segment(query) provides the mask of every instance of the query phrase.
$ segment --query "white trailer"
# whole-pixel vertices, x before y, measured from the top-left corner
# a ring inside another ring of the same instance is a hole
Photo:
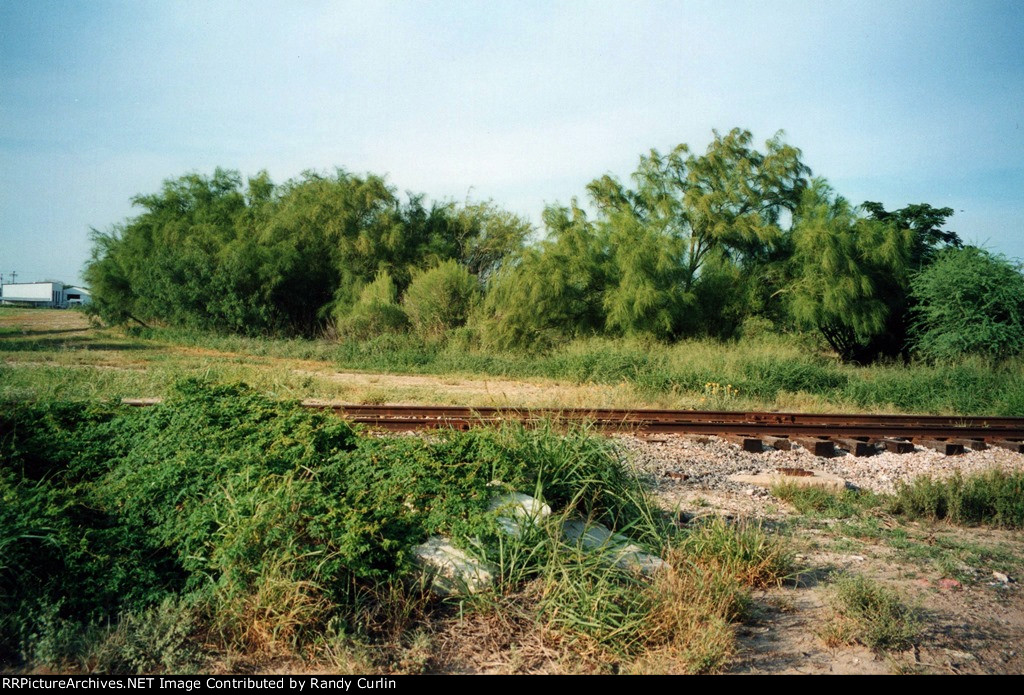
[[[56,308],[63,308],[67,306],[67,298],[65,294],[65,286],[60,282],[37,282],[33,283],[18,283],[4,284],[0,289],[0,302],[7,304],[17,304]]]

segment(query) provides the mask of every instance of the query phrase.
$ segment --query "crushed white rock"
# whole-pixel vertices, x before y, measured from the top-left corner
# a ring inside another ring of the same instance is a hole
[[[845,480],[854,486],[882,493],[893,493],[898,481],[906,482],[923,475],[944,479],[958,472],[966,474],[997,468],[1008,470],[1024,470],[1024,455],[998,448],[966,452],[962,455],[946,456],[934,450],[917,447],[913,453],[901,454],[884,451],[868,457],[856,457],[838,448],[834,457],[819,457],[796,445],[789,451],[767,449],[762,453],[747,453],[734,444],[715,436],[669,435],[659,442],[648,442],[632,436],[616,436],[615,440],[632,470],[660,489],[680,491],[702,489],[727,491],[744,494],[750,485],[730,480],[729,476],[737,474],[754,475],[775,473],[777,469],[786,467],[818,470]]]

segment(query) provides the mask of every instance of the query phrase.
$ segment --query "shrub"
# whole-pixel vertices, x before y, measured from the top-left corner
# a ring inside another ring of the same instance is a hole
[[[448,330],[464,324],[480,292],[478,282],[466,268],[451,260],[443,262],[431,269],[416,273],[403,297],[403,305],[415,331],[423,337],[436,337]]]
[[[780,584],[793,573],[793,557],[787,544],[779,536],[766,532],[759,524],[745,523],[731,525],[717,517],[711,522],[701,526],[686,537],[681,548],[688,557],[714,570],[719,574],[730,577],[746,585],[761,588]]]
[[[630,477],[609,443],[579,430],[563,435],[542,427],[440,432],[428,440],[416,437],[355,437],[349,425],[331,415],[268,399],[247,388],[185,381],[163,403],[148,408],[17,404],[0,414],[0,660],[59,663],[83,652],[81,641],[92,625],[115,627],[92,652],[98,667],[125,670],[176,669],[192,658],[181,646],[194,628],[210,645],[268,655],[296,650],[333,624],[362,636],[404,617],[369,604],[388,600],[388,588],[416,576],[409,549],[432,534],[444,534],[463,547],[491,553],[496,541],[495,521],[486,509],[498,479],[510,490],[533,491],[564,512],[590,517],[652,543],[658,528],[640,485]]]
[[[834,605],[837,613],[836,618],[825,626],[822,635],[829,646],[859,642],[870,648],[878,650],[904,650],[913,646],[919,632],[918,622],[896,592],[859,575],[841,577],[835,586]]]
[[[358,300],[348,313],[339,317],[337,321],[338,332],[343,336],[359,340],[365,340],[389,333],[398,333],[407,330],[409,326],[409,320],[402,308],[396,301],[397,289],[388,271],[380,271],[373,282],[363,288]]]
[[[1021,353],[1024,349],[1024,278],[1019,267],[1003,257],[975,247],[947,250],[932,264],[913,278],[910,290],[917,304],[914,309],[915,319],[912,333],[917,351],[930,359],[949,359],[971,354],[978,354],[1001,358]]]

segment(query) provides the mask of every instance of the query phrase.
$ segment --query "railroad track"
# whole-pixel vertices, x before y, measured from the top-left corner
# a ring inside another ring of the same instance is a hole
[[[928,447],[949,455],[996,446],[1024,454],[1024,418],[1002,417],[958,417],[915,415],[815,414],[801,413],[588,408],[578,409],[332,404],[303,402],[304,407],[331,411],[351,422],[393,431],[403,431],[436,428],[466,429],[511,421],[533,424],[544,421],[559,423],[587,423],[601,430],[629,432],[650,438],[670,434],[698,434],[722,436],[735,442],[748,451],[759,452],[766,448],[789,449],[795,443],[821,456],[831,456],[839,447],[857,455],[869,455],[882,448],[901,453],[912,451],[916,445]],[[140,406],[154,404],[159,399],[125,399],[126,404]]]
[[[1024,418],[996,417],[956,417],[912,415],[813,414],[764,412],[591,409],[527,409],[496,407],[363,405],[331,405],[307,403],[309,407],[331,410],[353,422],[391,430],[408,430],[443,427],[462,429],[510,420],[533,423],[545,420],[556,422],[587,422],[603,430],[629,431],[649,436],[663,434],[700,434],[725,436],[749,451],[762,451],[765,446],[787,450],[797,443],[822,456],[831,455],[837,446],[857,455],[869,455],[880,446],[901,453],[912,450],[915,444],[932,448],[949,455],[996,446],[1024,453]]]

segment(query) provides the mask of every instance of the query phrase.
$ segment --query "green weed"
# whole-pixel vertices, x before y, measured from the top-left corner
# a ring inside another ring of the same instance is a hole
[[[822,629],[822,636],[828,646],[859,642],[870,648],[878,650],[904,650],[913,646],[919,635],[919,623],[897,593],[860,575],[848,575],[840,578],[835,584],[834,605],[837,616]]]
[[[791,483],[781,483],[772,487],[771,491],[774,496],[793,505],[800,514],[828,518],[845,519],[857,516],[867,510],[877,507],[880,503],[880,498],[869,491],[848,489],[837,492],[818,487],[802,486]]]
[[[958,474],[944,481],[921,476],[909,483],[902,483],[897,486],[896,496],[891,503],[892,512],[912,518],[944,520],[957,524],[982,524],[1008,528],[1024,528],[1024,472],[992,470],[987,472],[965,476]]]

